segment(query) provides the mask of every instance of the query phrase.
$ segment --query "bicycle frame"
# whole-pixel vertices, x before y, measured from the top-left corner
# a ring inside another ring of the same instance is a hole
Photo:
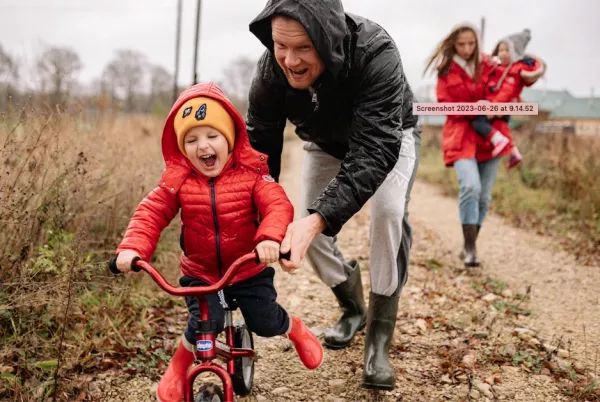
[[[246,357],[254,359],[255,355],[254,349],[234,348],[234,331],[231,311],[226,310],[225,315],[225,324],[224,329],[226,336],[226,344],[216,341],[216,331],[209,331],[203,334],[197,334],[195,359],[202,361],[191,369],[187,375],[184,398],[185,402],[193,402],[193,384],[198,375],[205,372],[215,373],[222,380],[224,396],[226,401],[233,401],[234,395],[231,376],[235,374],[235,359]],[[200,314],[200,322],[206,322],[210,320],[207,300],[204,295],[216,293],[225,287],[241,266],[258,258],[257,253],[253,252],[245,255],[236,260],[218,282],[209,286],[180,288],[174,287],[150,264],[140,259],[134,260],[132,265],[147,272],[157,284],[161,288],[169,294],[177,296],[192,296],[198,299]],[[212,361],[218,357],[225,361],[227,365],[227,370]]]

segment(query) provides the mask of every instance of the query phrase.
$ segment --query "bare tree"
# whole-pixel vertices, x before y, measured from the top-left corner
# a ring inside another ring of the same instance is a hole
[[[171,91],[173,79],[171,74],[167,70],[161,66],[155,65],[150,68],[150,73],[151,95],[154,96],[167,92]]]
[[[17,64],[9,54],[5,52],[0,44],[0,110],[5,110],[8,105],[10,97],[16,95],[16,82],[18,79],[18,71]]]
[[[41,79],[41,85],[42,93],[49,89],[51,96],[51,102],[55,104],[59,104],[64,102],[69,94],[74,81],[74,75],[82,69],[82,64],[78,54],[70,48],[60,47],[48,47],[37,60],[36,67]]]
[[[126,102],[126,111],[132,111],[135,109],[136,94],[140,93],[144,77],[146,61],[146,57],[142,54],[136,51],[130,50],[118,50],[114,60],[107,65],[104,72],[105,77],[109,80],[114,89],[122,92]]]
[[[171,73],[161,66],[157,65],[150,66],[150,95],[148,101],[148,108],[150,112],[163,114],[169,111],[171,101],[173,77]]]
[[[101,96],[105,97],[108,103],[113,104],[117,102],[118,98],[116,91],[118,87],[118,72],[113,61],[110,64],[106,66],[104,70],[100,79],[100,83],[99,92]]]
[[[17,67],[15,62],[12,58],[8,53],[4,51],[3,47],[0,44],[0,82],[5,83],[12,83],[12,81],[18,78],[18,72]]]
[[[231,62],[230,65],[223,70],[223,78],[222,83],[223,89],[234,104],[241,109],[240,111],[246,110],[248,95],[254,71],[256,67],[257,61],[245,56],[241,56]]]

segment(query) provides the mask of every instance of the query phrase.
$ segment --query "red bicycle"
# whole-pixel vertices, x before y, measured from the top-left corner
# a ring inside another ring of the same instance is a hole
[[[251,392],[253,383],[255,353],[252,333],[242,321],[233,323],[232,314],[236,307],[225,308],[224,331],[227,339],[225,344],[216,340],[217,335],[216,326],[209,316],[208,304],[205,298],[206,294],[219,293],[220,300],[225,300],[222,290],[241,267],[248,262],[259,260],[256,251],[245,255],[236,260],[218,282],[210,286],[192,287],[173,287],[152,265],[138,257],[132,260],[132,270],[136,272],[143,270],[147,272],[161,289],[174,296],[189,296],[196,297],[199,304],[200,318],[196,335],[196,364],[188,371],[184,396],[185,402],[234,402],[234,393],[241,396],[247,395]],[[201,386],[195,400],[193,396],[193,383],[199,374],[212,371],[222,382],[223,390],[216,384],[205,384]],[[109,261],[109,268],[112,273],[117,274],[121,273],[116,266],[116,256]],[[220,357],[226,364],[226,369],[212,361]],[[289,253],[279,257],[289,259]]]

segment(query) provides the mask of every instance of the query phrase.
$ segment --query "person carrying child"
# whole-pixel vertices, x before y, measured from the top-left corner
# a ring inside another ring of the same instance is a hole
[[[254,150],[250,145],[244,120],[219,87],[212,83],[196,84],[182,92],[166,119],[162,137],[162,150],[166,168],[158,185],[139,204],[117,249],[117,267],[124,272],[129,271],[132,259],[138,256],[148,262],[154,252],[161,233],[181,210],[181,271],[180,286],[202,286],[216,283],[236,259],[256,249],[261,263],[247,264],[233,277],[231,284],[224,289],[225,298],[238,304],[249,330],[262,337],[286,336],[291,340],[303,364],[310,369],[316,369],[323,362],[323,350],[321,344],[299,318],[288,314],[276,301],[277,294],[273,282],[275,270],[267,264],[278,261],[280,244],[293,217],[293,207],[282,188],[269,174],[266,155]],[[183,398],[186,373],[194,361],[195,333],[200,314],[196,298],[186,296],[186,302],[190,315],[187,328],[170,363],[158,386],[157,397],[159,401],[178,401]],[[224,311],[217,294],[206,296],[211,318],[217,321],[217,331],[222,332],[224,324]]]
[[[546,66],[544,62],[525,54],[525,49],[531,38],[531,32],[528,28],[522,31],[508,36],[500,40],[495,47],[492,56],[497,59],[498,64],[491,72],[486,83],[484,101],[503,103],[521,101],[520,96],[524,87],[533,85],[545,72]],[[479,116],[473,120],[472,125],[477,134],[490,140],[493,145],[491,153],[492,158],[509,153],[508,169],[515,167],[521,162],[522,157],[517,147],[512,143],[512,139],[492,127],[493,120],[500,119],[509,122],[510,115],[496,116],[490,115],[488,116]]]

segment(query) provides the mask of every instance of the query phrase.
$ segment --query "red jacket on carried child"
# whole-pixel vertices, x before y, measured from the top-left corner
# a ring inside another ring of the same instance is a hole
[[[539,59],[535,59],[531,57],[526,57],[514,63],[507,65],[503,65],[497,64],[489,73],[486,84],[484,98],[492,102],[508,103],[511,102],[521,102],[521,94],[524,88],[533,85],[536,81],[526,79],[529,77],[533,77],[537,78],[544,69],[544,65]]]
[[[136,251],[144,260],[149,261],[155,250],[162,231],[181,210],[181,244],[184,251],[181,257],[181,267],[184,275],[198,278],[208,283],[216,283],[238,257],[253,251],[258,243],[264,240],[272,240],[279,243],[283,240],[287,227],[293,220],[293,207],[282,187],[271,178],[268,171],[267,156],[253,149],[249,142],[244,120],[221,90],[215,84],[198,84],[184,91],[172,108],[164,126],[162,138],[162,150],[166,168],[157,187],[140,203],[131,220],[116,254],[127,249]],[[213,179],[202,175],[180,151],[174,129],[174,116],[182,105],[190,99],[198,96],[210,97],[221,102],[235,123],[236,137],[232,156],[220,174]],[[233,278],[232,283],[248,279],[267,267],[263,263],[247,263]]]
[[[532,85],[544,74],[546,66],[540,59],[527,56],[518,61],[508,65],[495,64],[488,72],[485,78],[484,99],[495,103],[499,102],[503,103],[518,102],[522,101],[520,97],[524,87],[528,87]],[[476,158],[479,163],[493,158],[492,154],[493,146],[490,142],[482,138],[477,138],[477,151]],[[492,122],[492,127],[499,131],[509,139],[510,143],[499,156],[509,155],[514,144],[508,123],[501,119],[497,119]]]

